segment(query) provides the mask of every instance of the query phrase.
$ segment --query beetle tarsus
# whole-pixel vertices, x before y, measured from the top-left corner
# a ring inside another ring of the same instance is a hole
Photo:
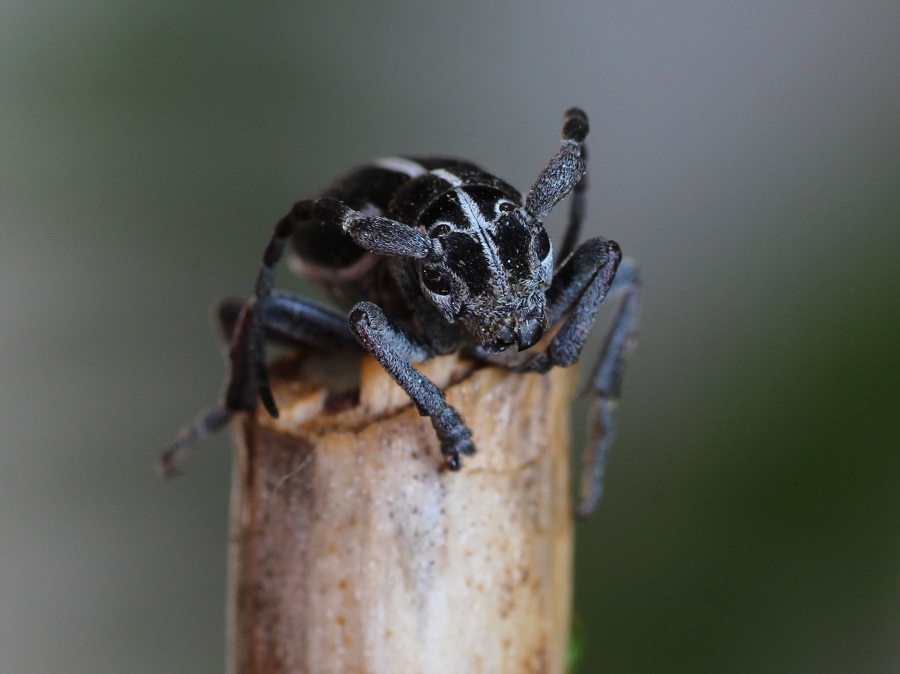
[[[210,434],[218,430],[232,418],[235,412],[219,406],[203,414],[174,441],[163,453],[158,462],[158,469],[161,475],[167,478],[173,478],[181,473],[178,467],[178,463],[183,455],[190,449],[199,443]]]

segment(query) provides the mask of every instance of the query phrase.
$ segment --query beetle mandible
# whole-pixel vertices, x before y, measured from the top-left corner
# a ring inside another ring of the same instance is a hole
[[[524,199],[511,185],[469,162],[444,157],[386,158],[358,168],[332,184],[318,199],[299,201],[278,223],[265,250],[253,297],[246,302],[225,302],[220,308],[220,319],[230,336],[230,372],[222,404],[197,419],[161,456],[162,471],[173,474],[177,457],[239,412],[253,410],[259,401],[273,418],[279,413],[270,389],[265,358],[266,338],[319,348],[363,346],[407,393],[422,415],[430,417],[448,469],[460,470],[463,456],[476,452],[469,428],[435,385],[411,365],[460,350],[477,360],[521,372],[545,372],[555,366],[567,367],[577,363],[602,302],[609,294],[621,295],[590,379],[591,437],[585,450],[578,515],[590,514],[598,502],[606,458],[613,435],[612,412],[619,395],[625,361],[635,342],[640,286],[636,268],[613,241],[598,237],[577,244],[585,211],[587,115],[574,107],[565,113],[561,146],[542,171]],[[292,267],[324,288],[350,315],[324,307],[300,296],[273,289],[274,271],[289,241],[293,246]],[[541,221],[560,200],[572,194],[567,230],[557,256]],[[529,351],[549,330],[556,330],[545,349],[535,354]]]

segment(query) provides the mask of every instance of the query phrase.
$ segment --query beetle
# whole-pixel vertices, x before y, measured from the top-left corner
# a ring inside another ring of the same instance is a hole
[[[606,459],[613,434],[613,409],[619,396],[625,362],[635,343],[640,286],[637,269],[614,241],[599,237],[577,244],[585,212],[587,115],[574,107],[564,114],[561,146],[541,172],[524,199],[510,184],[469,162],[445,157],[398,157],[379,160],[356,169],[331,184],[318,198],[298,201],[277,224],[265,251],[251,300],[226,302],[220,309],[220,319],[230,336],[230,372],[222,404],[198,418],[163,454],[160,465],[165,474],[176,473],[176,461],[183,452],[226,423],[234,414],[254,409],[259,401],[272,417],[279,416],[266,370],[265,343],[268,338],[318,348],[361,347],[380,363],[434,427],[447,468],[456,471],[475,449],[469,428],[439,388],[411,365],[457,351],[482,362],[522,372],[543,372],[577,363],[604,298],[615,293],[620,296],[590,380],[591,438],[585,450],[578,515],[589,515],[598,503]],[[290,243],[293,268],[323,288],[347,314],[273,287],[275,268]],[[562,198],[572,195],[566,232],[557,256],[542,220]],[[529,351],[549,331],[555,331],[543,351]]]

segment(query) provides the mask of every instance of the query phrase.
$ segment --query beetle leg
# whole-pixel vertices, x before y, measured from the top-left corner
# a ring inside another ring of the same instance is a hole
[[[177,461],[186,451],[223,426],[238,412],[254,409],[258,395],[254,358],[251,349],[252,329],[259,315],[265,338],[291,346],[302,345],[323,349],[358,348],[358,344],[343,314],[323,307],[309,300],[281,291],[272,291],[260,311],[259,303],[253,301],[245,303],[234,300],[224,301],[219,308],[219,322],[229,341],[230,373],[222,404],[203,414],[168,447],[160,458],[160,469],[167,477],[177,473]]]
[[[636,343],[640,297],[640,283],[636,269],[631,260],[625,259],[620,266],[608,296],[621,295],[616,311],[592,371],[590,386],[589,443],[582,454],[582,468],[580,478],[580,502],[575,511],[577,517],[587,517],[594,511],[600,499],[606,463],[615,432],[613,413],[619,398],[626,361]]]
[[[347,348],[360,348],[349,327],[346,315],[305,298],[285,291],[273,290],[265,306],[265,314],[263,318],[265,341],[285,346],[304,346],[331,351]],[[230,341],[236,328],[246,300],[229,299],[221,302],[217,309],[218,324],[225,339]]]
[[[616,243],[600,239],[592,239],[579,246],[558,271],[547,294],[548,312],[554,324],[566,315],[565,321],[545,352],[524,366],[524,370],[545,371],[553,366],[568,366],[577,362],[601,304],[608,295],[614,294],[622,296],[592,372],[590,387],[589,443],[582,455],[582,469],[580,481],[580,501],[574,513],[579,517],[586,517],[592,513],[600,499],[604,471],[610,447],[614,436],[613,411],[618,400],[625,363],[636,339],[640,284],[637,269],[630,260],[620,265],[621,254]]]
[[[459,470],[462,464],[460,454],[470,455],[475,452],[470,431],[462,420],[457,410],[447,403],[444,393],[431,381],[412,367],[411,362],[421,362],[431,359],[435,354],[433,348],[424,340],[394,324],[377,305],[370,302],[359,302],[349,315],[350,326],[359,341],[373,356],[410,397],[421,414],[430,418],[440,443],[447,467],[452,470]]]
[[[640,284],[637,269],[629,259],[622,262],[618,246],[614,242],[593,238],[579,246],[558,271],[547,294],[548,311],[552,325],[566,319],[545,352],[520,365],[504,365],[516,370],[527,372],[545,372],[555,366],[570,366],[578,361],[601,304],[607,296],[617,295],[622,296],[591,375],[590,441],[584,452],[580,486],[580,502],[576,509],[576,516],[584,517],[593,512],[600,498],[604,468],[614,433],[612,414],[619,396],[625,363],[636,339]],[[498,358],[495,362],[501,366],[505,364]]]
[[[251,327],[253,320],[253,303],[249,302],[242,307],[232,334],[229,349],[230,373],[223,402],[218,406],[202,414],[169,445],[160,457],[158,465],[161,473],[167,477],[172,477],[178,474],[177,464],[180,457],[210,434],[220,429],[239,411],[254,409],[257,394],[250,362],[247,357]]]
[[[621,259],[620,249],[615,242],[596,237],[582,243],[556,272],[551,285],[546,294],[548,316],[551,326],[565,320],[544,353],[539,354],[522,368],[526,371],[546,372],[552,366],[568,367],[578,362],[583,347],[596,319],[597,313],[611,286]]]

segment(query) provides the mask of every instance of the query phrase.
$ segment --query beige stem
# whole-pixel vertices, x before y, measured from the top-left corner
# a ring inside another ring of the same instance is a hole
[[[479,368],[447,356],[421,368],[440,386],[471,428],[478,451],[458,473],[444,471],[433,428],[373,360],[363,359],[359,402],[334,393],[335,384],[299,383],[289,363],[272,383],[283,415],[275,423],[262,412],[236,422],[237,458],[233,484],[230,619],[230,671],[234,674],[521,674],[525,672],[563,674],[570,618],[572,585],[572,527],[569,493],[569,405],[574,383],[572,371],[556,370],[547,375],[519,375],[495,368]],[[314,364],[333,380],[337,359]]]

